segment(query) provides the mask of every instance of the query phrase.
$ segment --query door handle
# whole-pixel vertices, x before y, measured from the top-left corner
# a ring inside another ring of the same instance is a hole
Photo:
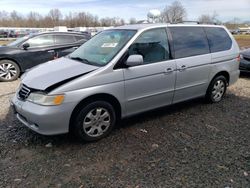
[[[171,68],[166,68],[164,71],[165,74],[168,74],[173,72],[174,70]]]
[[[48,53],[54,53],[56,51],[52,50],[49,50]]]
[[[181,72],[187,69],[187,66],[186,65],[182,65],[178,70]]]

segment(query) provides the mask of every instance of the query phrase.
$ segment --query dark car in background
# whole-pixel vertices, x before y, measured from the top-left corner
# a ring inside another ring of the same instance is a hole
[[[72,32],[48,32],[44,33],[40,33],[28,35],[21,38],[19,38],[15,41],[5,46],[0,46],[0,81],[11,81],[17,79],[24,71],[42,63],[67,55],[73,51],[80,46],[90,38],[88,35],[82,33]]]
[[[0,38],[7,38],[8,36],[8,31],[2,30],[0,30]]]
[[[243,72],[250,72],[250,49],[245,49],[247,50],[243,50],[241,53],[240,58],[241,58],[240,63],[240,70]]]

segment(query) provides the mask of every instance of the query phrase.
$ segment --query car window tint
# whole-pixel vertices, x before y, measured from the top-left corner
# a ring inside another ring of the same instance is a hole
[[[206,54],[210,53],[208,42],[205,32],[202,27],[170,27],[170,30],[173,37],[174,48],[175,52],[175,58],[181,58],[199,55]]]
[[[74,36],[72,35],[55,35],[55,43],[58,44],[70,44],[75,42],[76,41]]]
[[[143,56],[144,65],[145,64],[146,64],[164,61],[169,59],[170,57],[169,48],[166,30],[164,28],[160,28],[158,29],[154,29],[147,31],[146,31],[140,35],[138,39],[130,46],[129,51],[129,55],[138,54]]]
[[[228,34],[225,30],[226,29],[214,27],[206,27],[205,29],[209,43],[210,47],[212,53],[222,51],[228,50],[230,49],[232,45],[232,41]]]
[[[40,35],[42,36],[38,36],[30,39],[25,42],[28,43],[29,43],[30,47],[39,47],[50,46],[54,45],[54,37],[51,35]]]

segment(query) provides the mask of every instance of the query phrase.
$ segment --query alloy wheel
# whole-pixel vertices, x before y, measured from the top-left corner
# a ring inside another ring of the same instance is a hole
[[[16,68],[13,64],[9,63],[2,63],[4,64],[0,64],[0,78],[4,79],[5,80],[10,80],[14,78],[15,76],[16,78],[17,72]]]
[[[111,124],[111,118],[110,114],[108,110],[104,108],[98,107],[99,108],[95,108],[88,112],[84,119],[83,124],[83,129],[86,134],[91,137],[98,137],[103,134],[107,131]]]
[[[217,102],[220,101],[223,96],[225,92],[226,87],[225,83],[221,80],[217,80],[214,85],[212,91],[212,98],[215,99],[213,100]]]

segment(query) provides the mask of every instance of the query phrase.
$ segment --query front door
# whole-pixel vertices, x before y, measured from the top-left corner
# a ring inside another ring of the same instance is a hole
[[[144,64],[139,66],[124,68],[125,89],[126,109],[127,115],[131,115],[137,113],[148,110],[166,105],[171,104],[173,98],[175,82],[176,74],[176,65],[175,60],[170,59],[170,53],[167,36],[165,28],[158,28],[143,32],[130,47],[128,51],[129,55],[138,54],[142,55],[144,60]]]
[[[25,43],[27,43],[31,46],[30,47],[26,49],[22,49],[22,53],[18,54],[18,60],[19,58],[21,63],[22,61],[22,66],[25,70],[26,69],[33,67],[37,65],[54,59],[55,53],[54,48],[55,42],[54,44],[54,39],[53,35],[46,34],[48,35],[42,35],[34,37],[26,41]]]

